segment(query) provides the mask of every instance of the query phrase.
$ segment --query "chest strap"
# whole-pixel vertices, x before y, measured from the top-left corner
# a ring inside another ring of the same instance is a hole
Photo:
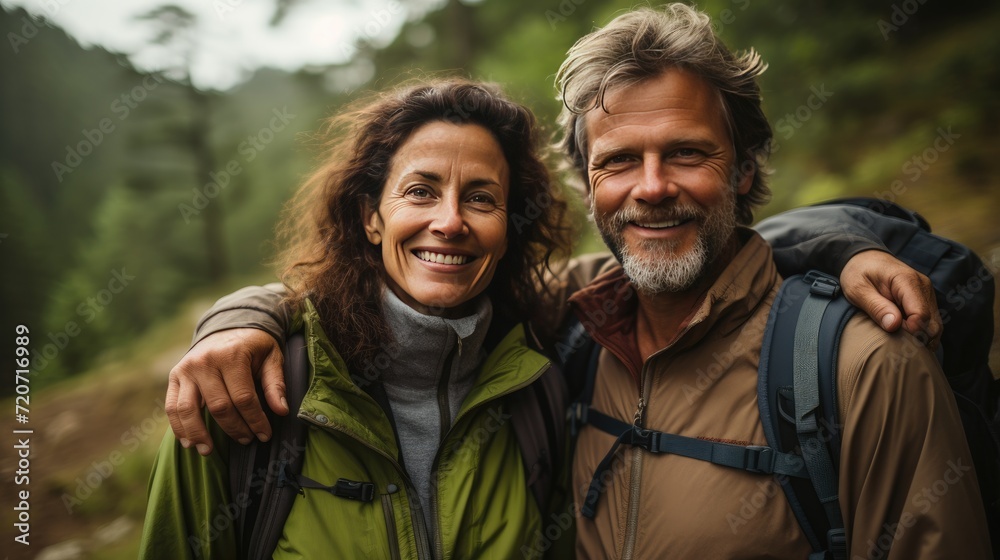
[[[325,485],[303,475],[288,472],[288,465],[283,461],[279,467],[279,478],[278,483],[279,487],[288,484],[295,488],[299,494],[305,495],[304,489],[311,489],[324,490],[335,496],[352,500],[364,502],[373,502],[375,492],[374,483],[348,480],[340,477],[334,485]]]
[[[766,446],[744,446],[706,440],[645,429],[608,416],[584,403],[578,402],[572,405],[569,412],[570,423],[574,433],[585,423],[616,437],[615,442],[596,469],[583,503],[581,510],[584,516],[590,519],[594,519],[597,504],[605,489],[604,474],[610,471],[620,445],[630,445],[654,454],[668,453],[709,462],[718,465],[760,474],[778,474],[800,478],[809,478],[804,462],[799,455],[781,452]]]

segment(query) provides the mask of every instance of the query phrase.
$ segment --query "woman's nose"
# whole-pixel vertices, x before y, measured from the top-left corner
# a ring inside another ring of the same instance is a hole
[[[435,209],[435,215],[430,225],[431,232],[446,239],[450,239],[468,233],[468,227],[462,215],[461,210],[457,201],[443,201],[443,203],[438,205]]]

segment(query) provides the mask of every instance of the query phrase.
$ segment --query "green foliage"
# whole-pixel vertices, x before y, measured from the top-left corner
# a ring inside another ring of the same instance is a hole
[[[38,27],[33,38],[0,51],[0,60],[10,78],[0,90],[0,108],[6,120],[0,134],[0,254],[5,270],[0,290],[4,333],[20,322],[31,325],[36,355],[49,356],[45,380],[73,374],[151,326],[193,292],[229,279],[261,274],[275,249],[270,242],[281,207],[321,155],[304,136],[359,90],[379,89],[415,75],[454,73],[497,82],[535,111],[547,135],[557,132],[554,74],[574,40],[633,6],[634,2],[574,0],[448,2],[422,17],[405,22],[398,36],[380,49],[362,41],[353,62],[291,74],[261,69],[245,84],[224,93],[197,92],[183,83],[140,75],[120,56],[96,49],[84,50],[59,29],[46,27],[20,10],[0,13],[4,29],[20,33],[30,25]],[[902,12],[904,2],[759,2],[755,0],[705,0],[699,3],[731,48],[758,50],[770,65],[762,80],[765,108],[775,129],[776,151],[772,157],[774,201],[762,214],[832,197],[857,194],[890,197],[925,214],[948,233],[986,254],[1000,246],[1000,235],[990,208],[998,208],[995,123],[1000,121],[1000,69],[999,9],[984,2],[922,3],[914,13]],[[167,7],[148,15],[164,33],[163,48],[196,49],[199,40]],[[954,148],[933,155],[927,150],[948,127],[958,135]],[[112,129],[74,166],[69,152],[82,151],[103,123]],[[109,283],[122,268],[136,279],[109,300]],[[269,129],[275,111],[295,115],[281,130]],[[583,244],[585,250],[601,247],[592,234]],[[66,335],[69,322],[77,323],[79,334]],[[49,71],[52,60],[60,60],[59,72]]]
[[[46,27],[20,10],[0,13],[4,29],[19,31],[33,21],[37,33],[17,49],[0,49],[0,61],[13,78],[0,90],[5,126],[0,131],[0,257],[5,269],[0,291],[4,332],[13,332],[14,325],[25,322],[31,329],[37,384],[49,383],[87,368],[98,355],[113,351],[170,313],[193,291],[213,282],[213,269],[227,270],[235,277],[261,274],[263,260],[274,252],[268,245],[280,208],[310,165],[311,153],[297,142],[300,132],[314,129],[338,98],[326,92],[318,75],[263,72],[236,90],[220,95],[197,91],[168,79],[137,73],[121,58],[97,49],[83,50],[59,29]],[[119,291],[115,274],[136,277]],[[50,60],[61,60],[59,73],[46,71]],[[210,232],[223,252],[210,253]],[[289,122],[274,119],[276,110]]]
[[[150,213],[148,209],[175,208],[181,200],[181,193],[163,192],[140,195],[120,185],[112,187],[96,214],[94,235],[79,244],[78,262],[57,285],[46,323],[51,332],[65,331],[68,324],[75,323],[80,330],[52,364],[66,372],[78,371],[86,367],[88,360],[105,349],[114,348],[174,309],[177,299],[204,281],[204,272],[199,273],[198,235],[193,227],[177,228],[178,215],[174,212]]]

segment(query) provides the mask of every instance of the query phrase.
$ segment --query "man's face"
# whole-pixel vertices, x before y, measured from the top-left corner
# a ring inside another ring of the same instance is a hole
[[[587,113],[588,167],[595,220],[604,240],[621,262],[637,291],[650,294],[684,291],[704,276],[711,262],[731,244],[736,226],[735,195],[747,193],[752,182],[752,173],[735,176],[735,156],[719,93],[702,78],[676,67],[637,84],[613,90],[605,98],[606,113],[599,107]]]

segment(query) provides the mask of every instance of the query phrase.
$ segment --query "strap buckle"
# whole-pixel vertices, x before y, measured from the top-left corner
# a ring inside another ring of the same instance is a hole
[[[288,472],[289,465],[286,460],[280,460],[278,466],[278,472],[277,487],[281,488],[288,484],[293,486],[297,489],[301,489],[300,485],[297,482],[295,475]]]
[[[810,284],[810,294],[824,297],[832,299],[838,296],[840,292],[840,285],[838,280],[832,277],[817,271],[809,271],[803,278],[806,283]]]
[[[567,415],[570,425],[570,434],[575,437],[578,433],[581,427],[587,424],[588,418],[589,405],[587,403],[579,402],[573,402],[569,407],[567,411]]]
[[[278,473],[277,488],[283,488],[286,484],[291,486],[295,489],[297,494],[305,495],[303,487],[299,483],[296,475],[288,473],[289,465],[287,460],[280,460],[278,468]]]
[[[653,453],[657,453],[660,451],[659,447],[661,433],[654,430],[644,429],[633,425],[627,443],[634,447],[638,447]]]
[[[369,482],[352,481],[344,478],[340,478],[333,487],[330,488],[330,492],[336,496],[364,502],[372,502],[374,495],[374,484]]]
[[[844,528],[832,528],[827,533],[827,540],[828,550],[832,559],[837,560],[846,560],[848,557],[848,545],[846,537],[846,532]]]
[[[745,448],[744,461],[745,464],[744,469],[750,472],[765,474],[769,474],[773,473],[776,460],[776,454],[772,448],[764,446],[748,446]]]

